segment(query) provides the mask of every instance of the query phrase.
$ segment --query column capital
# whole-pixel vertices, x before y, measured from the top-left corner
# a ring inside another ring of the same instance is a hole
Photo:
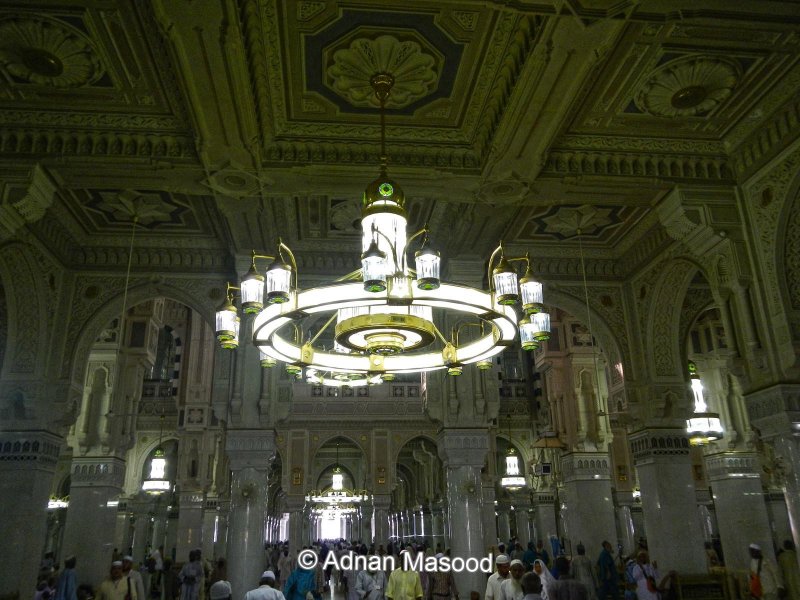
[[[760,478],[759,467],[759,462],[756,453],[727,451],[714,454],[710,454],[705,457],[706,470],[709,482],[715,482],[735,478],[752,478],[756,479]]]
[[[676,428],[649,428],[633,432],[628,437],[635,466],[658,462],[672,462],[676,456],[689,456],[689,444],[685,430]]]
[[[539,491],[533,493],[533,497],[537,505],[548,504],[555,504],[556,500],[554,491]]]
[[[471,466],[476,467],[483,467],[489,448],[488,430],[477,429],[445,429],[438,434],[438,454],[447,467]]]
[[[246,468],[267,469],[274,457],[276,452],[275,435],[274,431],[256,430],[228,430],[226,441],[226,452],[230,462],[230,466],[233,471]]]
[[[800,432],[800,384],[781,383],[744,395],[749,418],[752,425],[758,429],[761,438],[768,441],[779,436]]]
[[[71,472],[71,485],[85,487],[97,487],[102,486],[123,489],[126,465],[125,460],[115,457],[76,457],[72,459]]]
[[[387,494],[375,494],[372,501],[373,505],[376,510],[388,510],[390,506],[391,502],[391,495]]]
[[[610,460],[607,452],[572,452],[562,456],[561,461],[561,466],[564,482],[581,481],[596,481],[601,480],[610,481],[611,477],[610,470]]]
[[[56,466],[63,442],[63,438],[47,431],[5,431],[0,433],[0,469],[39,470],[54,471]]]

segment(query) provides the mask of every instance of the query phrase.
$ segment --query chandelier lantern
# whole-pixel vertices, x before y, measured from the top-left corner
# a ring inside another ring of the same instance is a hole
[[[519,458],[513,445],[511,437],[510,421],[511,417],[509,414],[509,425],[508,434],[509,446],[505,458],[505,471],[500,483],[502,488],[512,492],[517,491],[525,487],[526,483],[525,477],[522,475],[519,462]]]
[[[719,414],[708,411],[703,392],[705,392],[694,361],[690,361],[688,367],[691,387],[694,399],[694,414],[686,421],[687,433],[690,445],[701,446],[722,439],[724,434]]]
[[[149,477],[142,483],[142,490],[149,495],[159,495],[171,490],[171,484],[167,476],[166,469],[167,465],[166,454],[162,444],[164,416],[162,413],[160,423],[159,444],[153,454],[150,464],[150,470]]]
[[[515,342],[518,329],[523,328],[523,347],[530,350],[549,337],[549,315],[544,312],[542,284],[533,278],[530,256],[509,256],[501,243],[492,253],[488,265],[489,291],[441,280],[441,256],[431,242],[431,232],[427,225],[410,236],[407,232],[406,198],[400,185],[388,175],[385,139],[385,105],[395,79],[390,73],[377,73],[370,81],[380,105],[380,161],[378,177],[366,186],[361,209],[361,268],[329,284],[306,289],[299,287],[297,263],[291,250],[280,239],[275,256],[252,254],[251,266],[238,287],[228,285],[225,300],[217,313],[217,338],[222,348],[233,349],[239,345],[239,318],[234,302],[238,295],[243,312],[255,314],[252,326],[254,344],[259,347],[262,367],[270,367],[281,361],[291,375],[300,376],[305,368],[308,381],[319,385],[344,386],[371,385],[395,379],[396,375],[444,369],[451,375],[459,375],[471,363],[483,370],[491,369],[493,357]],[[446,339],[435,324],[441,320],[469,322],[480,327],[480,333],[462,344]],[[272,260],[263,275],[257,269],[257,260]],[[520,280],[514,263],[525,263],[524,274]]]

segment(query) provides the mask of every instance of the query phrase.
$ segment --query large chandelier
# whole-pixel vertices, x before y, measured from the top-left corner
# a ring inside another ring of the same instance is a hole
[[[517,491],[526,486],[526,481],[524,476],[522,476],[518,457],[511,438],[511,429],[510,425],[511,419],[511,415],[509,415],[508,441],[509,445],[505,458],[505,470],[500,482],[502,488],[512,492]]]
[[[704,399],[702,383],[694,363],[690,361],[688,367],[695,406],[693,416],[687,420],[687,432],[690,444],[700,446],[722,439],[724,433],[718,413],[707,412],[707,405]]]
[[[507,257],[501,244],[493,251],[488,264],[489,292],[440,280],[441,255],[430,245],[428,227],[408,236],[404,194],[399,184],[388,176],[385,143],[385,104],[394,81],[389,73],[379,73],[370,80],[381,108],[381,157],[379,177],[367,185],[363,198],[361,269],[330,284],[308,289],[299,288],[297,265],[292,251],[280,240],[274,256],[252,254],[251,266],[238,288],[229,284],[225,301],[217,313],[216,334],[222,348],[236,348],[239,343],[239,315],[234,303],[238,291],[244,313],[255,313],[252,342],[260,348],[262,366],[271,367],[282,361],[290,374],[314,384],[334,386],[359,386],[376,384],[393,379],[396,374],[446,369],[451,376],[461,374],[465,365],[475,363],[482,369],[491,368],[491,358],[513,343],[519,328],[523,349],[532,350],[549,337],[550,319],[543,306],[542,284],[533,278],[530,257]],[[478,325],[480,332],[461,345],[455,334],[448,340],[435,325],[434,314],[448,313],[456,321]],[[257,258],[271,261],[263,276],[256,267]],[[418,244],[412,269],[407,259],[413,243]],[[527,266],[521,279],[512,262]],[[514,307],[521,307],[521,319]],[[316,333],[309,334],[311,323]]]

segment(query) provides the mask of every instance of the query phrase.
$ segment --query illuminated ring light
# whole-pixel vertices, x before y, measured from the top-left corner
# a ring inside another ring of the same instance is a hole
[[[427,346],[435,340],[435,332],[433,324],[425,319],[413,315],[381,313],[355,316],[337,324],[336,329],[336,341],[352,350],[359,351],[365,350],[372,353],[390,355]]]
[[[377,294],[364,291],[362,282],[354,283],[347,282],[323,286],[290,294],[290,302],[270,305],[255,317],[253,328],[254,343],[268,355],[285,363],[295,363],[321,371],[330,372],[389,374],[437,370],[445,368],[453,363],[468,364],[491,358],[513,343],[517,329],[517,317],[512,307],[497,304],[491,293],[466,286],[444,283],[436,290],[421,290],[412,285],[410,304],[474,315],[480,318],[488,325],[488,332],[471,343],[453,349],[446,359],[443,351],[410,353],[385,356],[376,354],[358,355],[324,351],[286,339],[277,332],[294,321],[301,321],[310,315],[343,309],[376,306],[409,305],[409,300],[393,299],[388,292]]]

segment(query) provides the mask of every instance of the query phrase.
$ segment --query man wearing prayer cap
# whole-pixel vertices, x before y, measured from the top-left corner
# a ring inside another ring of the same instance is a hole
[[[232,591],[230,583],[224,580],[219,580],[210,586],[209,591],[209,600],[230,600],[232,596]]]
[[[751,543],[748,548],[751,559],[750,564],[750,593],[751,597],[763,600],[776,600],[785,596],[785,590],[782,579],[775,564],[763,555],[760,545],[755,543]]]
[[[509,576],[510,564],[510,560],[508,556],[504,554],[499,554],[495,559],[496,571],[488,578],[485,594],[485,600],[502,600],[501,591],[502,582],[506,580]]]
[[[122,566],[123,576],[131,580],[132,587],[135,587],[137,596],[141,600],[146,600],[145,590],[143,580],[140,572],[133,569],[133,558],[129,555],[125,555],[122,560]]]
[[[126,596],[133,600],[142,600],[137,594],[136,588],[128,578],[123,575],[123,561],[113,561],[111,565],[109,577],[99,585],[95,598],[97,600],[126,600]]]
[[[525,571],[523,562],[519,559],[510,560],[510,577],[501,583],[501,596],[499,600],[522,600],[524,593],[521,584],[521,579]]]
[[[275,589],[276,576],[272,570],[267,570],[262,573],[259,582],[259,587],[249,591],[244,595],[244,600],[285,600],[284,594],[279,590]]]

